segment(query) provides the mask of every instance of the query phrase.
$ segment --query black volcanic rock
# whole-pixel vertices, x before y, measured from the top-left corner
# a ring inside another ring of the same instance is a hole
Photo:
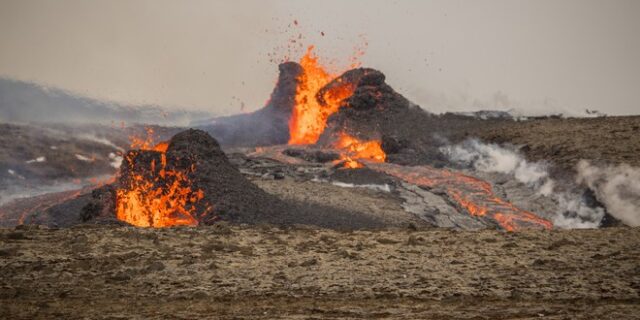
[[[336,152],[320,150],[300,149],[294,148],[283,150],[284,154],[288,156],[302,159],[307,161],[321,163],[325,163],[337,160],[340,158],[340,154]]]
[[[275,88],[270,97],[270,99],[264,109],[280,114],[290,115],[295,103],[295,96],[297,88],[299,75],[303,72],[302,66],[295,62],[286,62],[279,65],[279,77]]]
[[[319,92],[331,91],[331,87],[348,83],[354,87],[353,95],[344,101],[339,111],[330,116],[327,122],[327,128],[322,135],[319,141],[321,145],[333,140],[336,134],[342,131],[363,140],[380,139],[383,135],[397,137],[397,140],[406,140],[404,136],[397,133],[396,125],[400,127],[405,125],[394,120],[398,114],[408,114],[415,117],[422,118],[429,115],[395,91],[386,83],[384,74],[377,70],[365,68],[359,68],[348,71],[328,84]]]
[[[383,150],[387,155],[391,154],[395,154],[401,152],[403,148],[407,145],[408,145],[408,142],[389,135],[383,135],[381,141],[381,146]]]
[[[303,71],[301,66],[294,62],[286,62],[279,66],[280,74],[276,85],[266,106],[252,113],[217,118],[212,120],[212,124],[199,127],[201,129],[207,131],[223,145],[230,146],[261,146],[287,143],[289,139],[289,119],[295,104],[295,96],[298,83],[297,78]]]

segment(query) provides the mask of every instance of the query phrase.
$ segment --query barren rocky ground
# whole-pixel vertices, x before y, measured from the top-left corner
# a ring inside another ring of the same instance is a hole
[[[26,226],[0,230],[0,288],[0,317],[8,319],[61,318],[141,318],[304,319],[323,318],[398,319],[421,318],[514,319],[637,319],[640,312],[640,230],[636,228],[509,233],[494,231],[467,232],[401,229],[343,232],[301,227],[288,229],[221,225],[200,228],[139,229],[128,227],[82,226],[66,229],[50,229]]]
[[[563,169],[573,169],[578,161],[586,159],[596,162],[619,165],[625,163],[632,166],[640,167],[640,116],[629,116],[627,117],[571,118],[566,119],[556,118],[535,119],[527,121],[515,122],[511,121],[498,123],[488,127],[474,129],[473,134],[485,141],[499,143],[507,143],[522,146],[522,151],[531,160],[539,161],[544,160],[559,166]]]
[[[306,181],[295,181],[291,179],[279,180],[254,179],[251,181],[267,192],[282,198],[307,203],[312,203],[333,208],[340,208],[381,220],[388,226],[405,227],[409,225],[422,226],[428,225],[425,221],[404,210],[402,205],[404,201],[393,194],[360,187],[347,188],[325,183]]]

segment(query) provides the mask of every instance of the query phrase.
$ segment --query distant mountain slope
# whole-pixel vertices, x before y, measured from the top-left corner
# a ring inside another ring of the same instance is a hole
[[[59,89],[41,86],[33,83],[13,80],[5,78],[0,78],[0,121],[7,122],[30,122],[71,123],[82,122],[107,123],[124,121],[129,124],[136,123],[186,125],[195,120],[200,119],[211,118],[211,114],[204,112],[178,111],[168,111],[158,106],[151,105],[133,106],[103,101],[75,95],[69,92]]]

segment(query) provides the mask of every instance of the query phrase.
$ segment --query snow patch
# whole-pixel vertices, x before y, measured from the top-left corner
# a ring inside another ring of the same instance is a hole
[[[89,162],[93,161],[92,159],[80,154],[75,154],[75,157],[79,160],[87,162]]]
[[[45,160],[47,159],[43,156],[39,157],[38,157],[34,159],[28,160],[26,162],[27,164],[34,163],[39,163],[47,161]]]
[[[335,181],[330,184],[340,187],[347,188],[365,188],[374,190],[379,191],[387,192],[391,192],[391,187],[387,184],[382,185],[376,184],[354,184]]]
[[[11,175],[23,180],[26,179],[21,175],[19,174],[15,171],[11,169],[8,169],[7,172]]]

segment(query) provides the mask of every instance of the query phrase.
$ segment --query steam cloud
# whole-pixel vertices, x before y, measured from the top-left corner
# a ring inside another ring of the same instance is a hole
[[[453,161],[466,164],[471,165],[477,170],[483,172],[496,172],[508,174],[513,174],[517,180],[526,184],[536,184],[540,182],[548,180],[548,174],[546,166],[540,163],[529,163],[519,154],[511,150],[492,144],[483,144],[476,140],[469,140],[462,144],[443,148],[443,152]]]
[[[598,167],[585,160],[581,160],[577,166],[577,182],[585,184],[594,191],[598,200],[605,204],[608,210],[614,217],[631,226],[640,226],[640,169],[624,164],[617,166]]]
[[[554,225],[563,228],[596,228],[600,225],[605,213],[603,208],[588,206],[582,196],[573,191],[557,192],[556,187],[556,182],[549,177],[548,166],[544,163],[527,161],[522,155],[515,151],[493,144],[482,143],[472,139],[457,145],[444,147],[440,150],[452,161],[472,167],[476,170],[482,172],[506,174],[512,176],[518,181],[533,188],[538,194],[552,198],[557,205],[553,218]],[[595,182],[599,176],[595,176],[592,169],[589,176]],[[609,207],[609,203],[602,201],[611,210],[617,210]],[[596,191],[600,200],[600,193],[606,193]],[[607,190],[615,191],[610,186]],[[640,188],[640,181],[636,186]],[[596,182],[594,185],[601,185]],[[590,188],[595,189],[589,185]]]

